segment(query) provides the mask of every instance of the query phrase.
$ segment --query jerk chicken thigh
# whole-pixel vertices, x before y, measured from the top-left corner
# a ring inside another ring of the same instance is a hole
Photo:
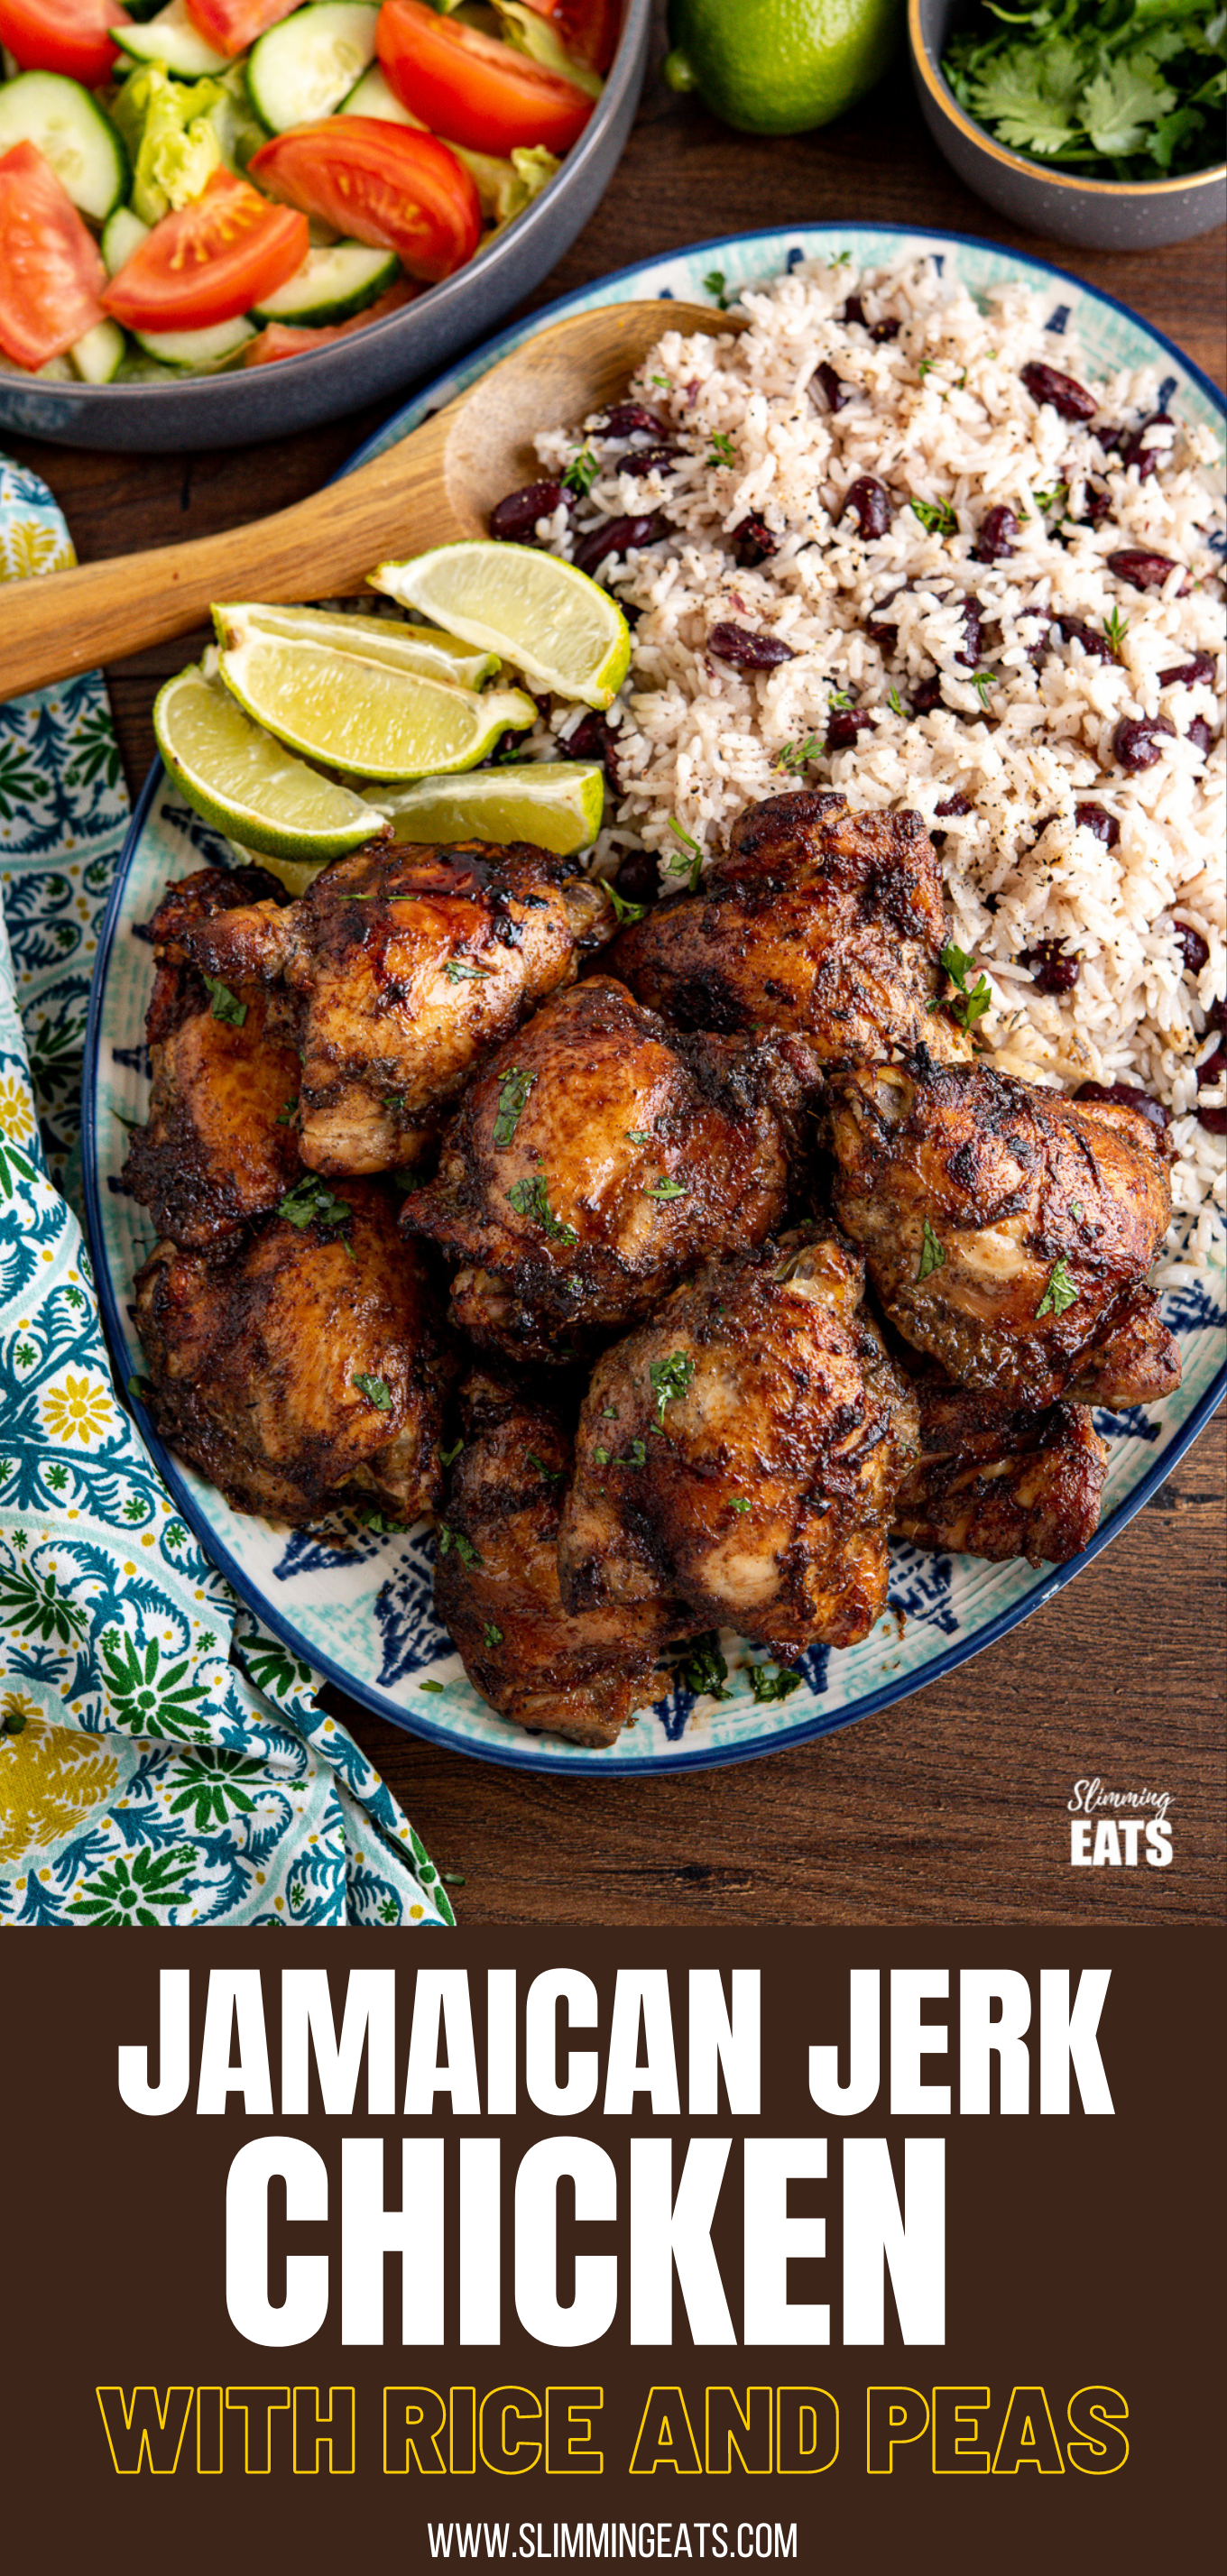
[[[1086,1406],[1059,1403],[1038,1411],[1015,1407],[999,1396],[957,1388],[938,1370],[915,1381],[920,1421],[920,1456],[904,1476],[895,1505],[892,1534],[922,1548],[1001,1561],[1025,1557],[1033,1564],[1065,1562],[1084,1548],[1096,1532],[1109,1452]]]
[[[1168,1160],[1163,1136],[1143,1113],[1116,1102],[1078,1102],[1002,1074],[987,1064],[938,1068],[921,1052],[908,1065],[864,1067],[832,1078],[831,1128],[836,1164],[833,1205],[839,1224],[864,1253],[872,1284],[888,1317],[908,1342],[937,1359],[956,1383],[995,1394],[1014,1406],[1044,1407],[1064,1396],[1114,1407],[1156,1400],[1180,1384],[1180,1351],[1144,1281],[1164,1237],[1172,1212]]]
[[[261,984],[209,985],[187,958],[180,937],[184,930],[234,906],[236,891],[253,904],[277,895],[276,883],[262,871],[208,869],[171,886],[141,936],[154,945],[158,972],[145,1026],[153,1076],[148,1124],[132,1133],[122,1177],[124,1190],[151,1211],[159,1234],[190,1250],[232,1238],[242,1224],[274,1209],[300,1167],[291,1120],[299,1084],[298,1057]]]
[[[666,1605],[652,1598],[634,1607],[598,1606],[573,1615],[564,1610],[559,1586],[558,1540],[562,1503],[572,1472],[572,1443],[556,1410],[526,1387],[478,1368],[461,1384],[460,1417],[465,1446],[453,1474],[436,1564],[435,1605],[475,1686],[494,1708],[527,1728],[591,1746],[611,1745],[632,1713],[659,1693],[658,1665],[670,1629]]]
[[[835,1234],[806,1226],[756,1250],[706,1262],[668,1297],[653,1318],[603,1355],[594,1372],[577,1431],[575,1477],[562,1509],[558,1557],[562,1599],[571,1614],[614,1608],[632,1616],[663,1602],[668,1631],[732,1627],[789,1662],[818,1642],[847,1646],[866,1636],[885,1606],[888,1569],[886,1535],[899,1485],[918,1448],[916,1399],[863,1306],[863,1263]]]
[[[259,901],[186,925],[181,943],[192,964],[231,985],[264,984],[277,990],[300,1060],[297,1151],[309,1169],[329,1176],[364,1175],[414,1163],[438,1130],[440,1109],[455,1096],[482,1055],[512,1032],[538,1001],[575,976],[581,954],[599,946],[613,928],[613,911],[600,888],[528,845],[372,845],[324,869],[301,901],[285,906]]]
[[[787,1058],[787,1047],[681,1034],[641,1006],[611,977],[594,975],[548,1002],[477,1074],[444,1141],[437,1180],[406,1200],[402,1224],[463,1264],[453,1280],[450,1319],[480,1347],[547,1362],[572,1358],[577,1334],[613,1329],[647,1312],[686,1269],[710,1253],[759,1243],[784,1215],[803,1088]]]
[[[697,893],[668,899],[620,934],[607,962],[641,1000],[682,1027],[727,1032],[776,1028],[805,1039],[818,1066],[872,1062],[925,1041],[937,1056],[954,1061],[971,1053],[966,1033],[938,1007],[946,983],[939,964],[946,933],[938,854],[916,813],[851,812],[834,791],[798,791],[752,806],[734,825],[727,852],[715,859]]]
[[[137,1277],[136,1323],[150,1375],[149,1409],[160,1434],[241,1510],[309,1524],[343,1496],[365,1495],[407,1522],[441,1502],[439,1453],[445,1397],[454,1370],[437,1329],[432,1293],[419,1256],[398,1235],[394,1204],[375,1186],[349,1181],[338,1194],[309,1180],[292,1194],[297,1213],[264,1224],[236,1246],[205,1253],[159,1243]]]

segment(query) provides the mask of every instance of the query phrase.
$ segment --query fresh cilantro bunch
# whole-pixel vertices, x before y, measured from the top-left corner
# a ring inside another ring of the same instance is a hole
[[[1007,147],[1048,164],[1086,166],[1092,175],[1129,183],[1190,174],[1223,157],[1222,109],[1227,83],[1227,8],[1207,9],[1204,0],[1044,0],[1034,9],[1009,10],[996,0],[981,0],[973,25],[955,36],[942,60],[942,71],[963,108]],[[1009,32],[990,32],[990,19]]]

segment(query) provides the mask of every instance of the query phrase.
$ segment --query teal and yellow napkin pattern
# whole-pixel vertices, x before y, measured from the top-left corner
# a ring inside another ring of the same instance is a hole
[[[103,683],[96,672],[0,709],[0,1925],[445,1925],[452,1911],[427,1851],[351,1737],[321,1706],[312,1674],[247,1613],[175,1511],[112,1377],[86,1250],[72,1199],[89,982],[99,931],[129,812]],[[35,575],[73,560],[64,523],[45,488],[27,471],[0,460],[0,581]]]

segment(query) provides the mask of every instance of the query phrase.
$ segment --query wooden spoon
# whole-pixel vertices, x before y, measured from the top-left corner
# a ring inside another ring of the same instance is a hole
[[[288,509],[239,529],[5,585],[0,621],[0,701],[150,647],[203,622],[213,601],[297,602],[358,594],[377,562],[487,533],[490,510],[506,493],[542,476],[532,442],[543,425],[578,422],[619,395],[655,343],[670,329],[716,333],[742,330],[744,319],[669,299],[606,305],[563,318],[522,345],[382,456]]]

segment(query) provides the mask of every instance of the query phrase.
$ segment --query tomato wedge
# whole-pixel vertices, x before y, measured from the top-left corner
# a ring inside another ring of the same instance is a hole
[[[299,6],[299,0],[185,0],[188,15],[200,36],[218,52],[228,57],[235,57],[246,51],[260,35],[289,15]]]
[[[251,174],[273,195],[332,225],[341,235],[393,250],[413,277],[432,283],[449,276],[475,253],[482,229],[480,203],[472,176],[447,147],[433,137],[382,119],[339,115],[284,131],[259,148],[249,164]]]
[[[620,32],[618,0],[524,0],[524,4],[536,14],[552,22],[567,52],[579,63],[601,75],[607,72],[612,62]]]
[[[107,310],[128,327],[155,332],[204,328],[235,318],[286,282],[307,257],[310,231],[304,216],[272,204],[245,181],[221,167],[213,172],[201,196],[161,219],[112,280],[103,298]]]
[[[243,350],[244,367],[266,365],[329,343],[381,320],[416,299],[423,289],[407,279],[401,279],[361,312],[340,323],[323,326],[300,326],[277,323],[267,325]]]
[[[104,317],[99,296],[107,275],[96,245],[54,171],[34,144],[22,141],[0,158],[0,348],[12,362],[32,370],[62,354]]]
[[[540,67],[505,44],[436,14],[420,0],[384,0],[376,28],[377,53],[388,82],[403,105],[429,127],[468,149],[506,158],[516,146],[543,146],[561,156],[575,143],[590,118],[595,101],[576,85]]]
[[[0,40],[23,70],[51,70],[93,88],[107,81],[119,57],[106,32],[113,25],[131,23],[120,0],[0,0]]]

